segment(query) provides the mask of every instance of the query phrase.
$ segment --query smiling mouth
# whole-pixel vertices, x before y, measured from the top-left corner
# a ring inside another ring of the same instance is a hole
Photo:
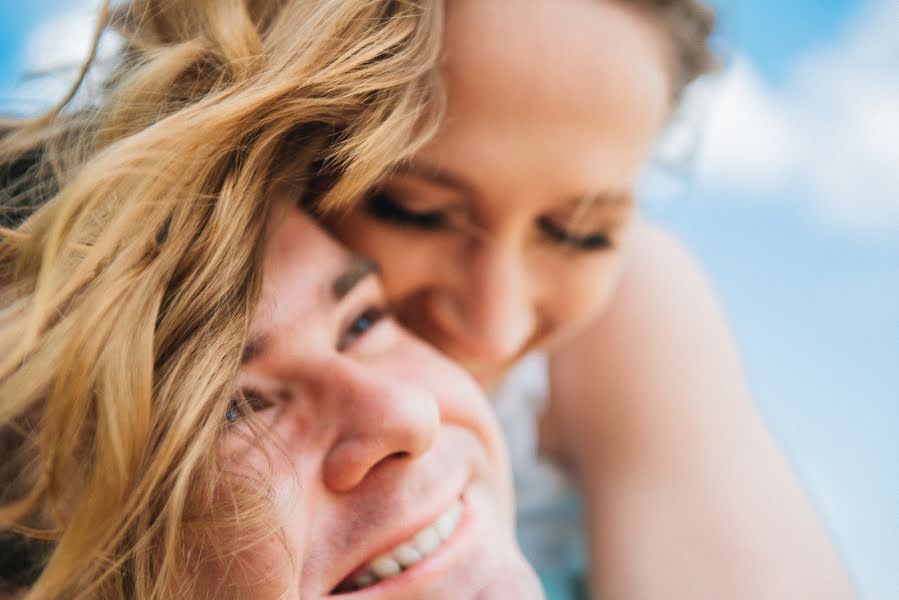
[[[417,564],[438,550],[455,532],[459,524],[463,510],[463,502],[458,499],[434,521],[415,534],[412,538],[401,543],[355,570],[336,587],[331,594],[345,594],[365,589],[398,575]]]

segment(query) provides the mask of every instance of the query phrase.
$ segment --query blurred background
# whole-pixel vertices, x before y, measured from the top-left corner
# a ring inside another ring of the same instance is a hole
[[[661,145],[644,183],[643,196],[646,215],[676,231],[700,259],[713,281],[731,318],[759,408],[805,484],[851,570],[863,599],[899,600],[899,1],[889,0],[715,0],[719,16],[717,46],[725,64],[721,73],[697,85]],[[0,8],[0,114],[31,113],[61,96],[73,65],[87,50],[96,0],[5,0]]]

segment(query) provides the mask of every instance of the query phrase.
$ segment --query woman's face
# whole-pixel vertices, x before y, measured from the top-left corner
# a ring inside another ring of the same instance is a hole
[[[510,474],[498,429],[483,395],[464,372],[406,332],[384,313],[384,295],[370,261],[357,258],[341,247],[289,201],[281,199],[272,215],[264,262],[262,294],[239,377],[244,399],[231,405],[224,449],[235,472],[265,476],[271,482],[280,533],[246,549],[242,580],[254,588],[254,597],[279,597],[286,587],[290,598],[324,598],[343,593],[347,599],[480,598],[539,598],[539,585],[514,544]],[[250,442],[251,422],[263,425],[264,436]]]
[[[445,73],[449,105],[445,123],[436,138],[409,162],[395,171],[350,215],[329,225],[354,251],[373,258],[381,266],[386,292],[407,325],[465,366],[486,387],[496,382],[507,366],[529,350],[565,336],[602,309],[616,283],[634,212],[634,189],[647,154],[668,113],[670,94],[665,40],[649,18],[615,2],[592,0],[461,0],[449,2],[445,52]]]

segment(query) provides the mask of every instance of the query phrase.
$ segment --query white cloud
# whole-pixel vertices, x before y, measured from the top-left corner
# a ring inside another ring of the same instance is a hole
[[[802,144],[802,136],[789,107],[770,94],[764,87],[758,75],[750,63],[741,59],[736,61],[717,84],[719,88],[711,90],[713,97],[699,157],[698,174],[700,180],[721,180],[729,182],[751,182],[760,189],[768,189],[778,184],[795,169],[805,151]]]
[[[57,12],[41,23],[29,37],[25,53],[27,62],[30,68],[37,71],[51,70],[72,65],[79,62],[85,58],[89,49],[90,42],[96,23],[98,12],[97,1],[79,2],[63,11]]]
[[[57,11],[36,27],[29,37],[25,49],[25,79],[13,92],[12,96],[4,99],[4,110],[29,114],[47,109],[65,96],[73,82],[82,63],[87,57],[99,14],[100,0],[78,0],[69,4],[65,10]],[[101,59],[114,55],[120,44],[119,37],[107,34],[102,37],[97,56]],[[98,77],[88,80],[89,85],[97,83]]]
[[[899,5],[889,0],[871,0],[839,40],[827,47],[816,49],[797,59],[790,69],[787,82],[780,90],[765,82],[745,59],[737,58],[716,86],[697,166],[699,182],[724,190],[736,188],[762,198],[776,188],[801,189],[809,208],[834,225],[849,230],[870,233],[899,234]],[[701,97],[709,91],[699,89]]]

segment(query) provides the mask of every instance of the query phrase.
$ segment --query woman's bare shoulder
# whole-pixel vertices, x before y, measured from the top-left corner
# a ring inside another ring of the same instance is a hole
[[[690,254],[671,235],[653,227],[641,226],[626,273],[608,310],[581,335],[551,357],[551,410],[568,458],[576,465],[591,514],[594,572],[603,573],[597,588],[617,597],[850,598],[854,595],[841,565],[802,490],[753,407],[745,384],[738,353],[712,288]],[[651,593],[637,594],[635,590],[647,591],[646,582],[652,582]]]
[[[637,227],[621,282],[608,308],[587,328],[551,356],[552,398],[563,412],[581,415],[577,422],[585,423],[585,409],[604,422],[614,413],[617,431],[628,429],[630,439],[639,434],[658,440],[656,427],[668,412],[682,415],[694,408],[704,410],[725,404],[745,415],[749,404],[739,356],[722,309],[710,284],[695,259],[673,235],[656,226],[641,223]]]

